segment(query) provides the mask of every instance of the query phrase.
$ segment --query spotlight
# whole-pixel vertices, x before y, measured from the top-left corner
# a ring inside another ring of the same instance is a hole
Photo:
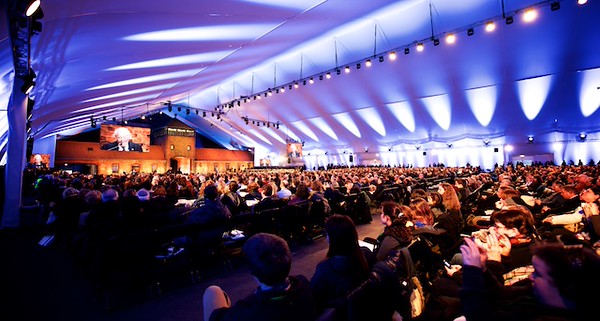
[[[419,43],[418,45],[417,43],[416,49],[418,52],[422,52],[424,49],[424,45],[423,43]]]
[[[195,110],[196,115],[200,114],[199,113],[199,111],[197,110]]]
[[[91,122],[91,126],[92,128],[96,128],[97,127],[97,123],[96,122],[93,118],[93,117],[90,118]]]
[[[379,62],[383,62],[384,61],[384,57],[383,56],[379,56]]]
[[[309,83],[312,84],[314,83],[314,79],[312,77],[309,79]]]
[[[367,67],[370,67],[372,64],[371,60],[369,59],[368,59],[365,64]]]
[[[292,90],[292,85],[290,84],[288,88],[290,89],[288,90]]]
[[[247,116],[246,118],[244,118],[245,123],[247,126],[249,122]]]
[[[364,149],[365,153],[368,153],[370,151],[368,150],[370,149],[366,148]]]
[[[340,69],[336,69],[336,74],[339,75],[341,74],[341,70]]]
[[[186,115],[189,115],[190,113],[190,109],[188,109],[190,108],[186,109]]]
[[[283,93],[285,92],[285,87],[283,87],[285,86],[281,87],[280,91]]]
[[[407,55],[410,53],[410,49],[409,48],[405,48],[404,50],[404,54]]]
[[[534,9],[527,9],[523,15],[522,18],[524,22],[528,23],[534,21],[537,17],[537,11]]]
[[[328,79],[332,78],[331,77],[331,76],[330,72],[327,72],[326,77]]]
[[[491,142],[492,141],[487,140],[484,140],[483,142],[485,146],[489,146]]]
[[[580,135],[579,133],[579,140],[583,142],[584,141],[586,140],[587,135],[585,133],[581,133]]]
[[[278,122],[276,125],[276,129],[279,129],[280,124]]]
[[[551,11],[556,11],[560,9],[560,2],[556,1],[558,2],[553,2],[551,5]]]
[[[275,92],[276,93],[278,94],[280,91],[279,89],[276,89]]]
[[[178,112],[181,112],[182,108],[180,107],[178,107]]]
[[[295,83],[294,84],[294,88],[297,88],[295,89],[299,88],[299,84],[297,82]]]
[[[589,1],[587,0],[578,0],[577,2],[579,5],[583,5],[587,3]]]
[[[491,32],[495,30],[496,26],[494,22],[492,21],[488,21],[490,22],[487,22],[485,26],[485,30],[488,32]]]
[[[203,110],[202,117],[206,117],[206,112],[204,111]]]
[[[434,46],[438,46],[440,43],[439,39],[435,38],[437,39],[433,39],[433,44]]]
[[[453,144],[452,143],[448,143],[447,146],[448,148],[452,148]]]
[[[31,16],[40,8],[41,2],[40,0],[36,0],[32,1],[29,1],[29,3],[25,13],[29,18]]]
[[[308,83],[307,82],[306,80],[303,80],[303,84],[304,86]]]
[[[393,52],[390,52],[388,58],[389,56],[389,59],[393,61],[394,60],[397,58],[396,52],[395,51],[391,51]]]
[[[507,16],[509,17],[506,17],[505,21],[506,25],[509,25],[513,23],[514,21],[513,17],[511,16]]]
[[[350,68],[351,67],[347,66],[345,68],[345,73],[350,73]]]
[[[103,117],[104,122],[106,119],[107,121],[107,117],[105,114]]]
[[[361,68],[361,64],[359,62],[358,64],[357,62],[356,67],[357,70]]]
[[[446,43],[449,44],[454,44],[456,40],[456,36],[453,34],[450,34],[446,35]]]
[[[533,136],[529,136],[528,139],[528,143],[533,143],[534,141],[534,137]]]
[[[392,151],[392,150],[391,146],[389,149],[388,147],[388,151]]]
[[[36,84],[34,80],[37,77],[34,71],[30,68],[28,74],[23,77],[23,85],[21,86],[21,90],[24,94],[28,95],[32,90]]]
[[[418,151],[421,147],[421,145],[416,145],[415,147]]]
[[[467,31],[467,35],[469,36],[473,36],[474,34],[474,30],[473,28],[469,28]]]
[[[143,120],[147,119],[146,118],[145,115],[142,115],[141,118]],[[95,123],[94,122],[92,127],[94,127]]]
[[[323,78],[323,75],[320,75],[319,78],[319,80],[323,80],[324,76]]]

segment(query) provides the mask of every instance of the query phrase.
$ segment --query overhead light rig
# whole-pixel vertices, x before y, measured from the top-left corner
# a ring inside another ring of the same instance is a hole
[[[40,0],[30,1],[12,0],[7,3],[7,9],[9,25],[9,30],[13,56],[13,61],[16,77],[22,79],[24,83],[21,89],[27,96],[35,85],[36,74],[31,67],[31,39],[33,35],[37,35],[42,29],[42,23],[37,20],[44,18]]]
[[[362,59],[355,61],[338,65],[336,56],[336,67],[306,77],[302,77],[302,66],[300,72],[302,78],[278,85],[274,82],[273,86],[265,90],[254,92],[246,96],[241,96],[216,107],[222,109],[232,108],[251,101],[256,101],[267,98],[275,94],[283,93],[287,90],[293,90],[298,89],[302,86],[310,85],[314,84],[317,80],[321,81],[330,79],[335,75],[342,75],[350,73],[352,69],[359,70],[362,66],[369,67],[376,61],[383,63],[386,59],[390,61],[394,61],[398,59],[398,53],[402,52],[406,55],[411,54],[411,48],[413,48],[418,52],[424,51],[426,44],[430,43],[434,46],[439,46],[442,38],[447,45],[453,45],[457,40],[458,35],[464,33],[469,37],[473,36],[477,29],[483,29],[487,32],[492,32],[496,27],[497,22],[504,21],[507,25],[512,23],[514,16],[522,14],[525,22],[529,13],[537,9],[547,6],[552,11],[556,11],[560,9],[560,0],[543,0],[527,7],[509,11],[505,10],[504,0],[502,0],[502,9],[501,14],[457,28],[448,31],[435,33],[433,26],[433,17],[431,17],[431,35],[426,38],[416,40],[410,43],[399,46],[389,50],[377,52],[376,45],[372,55]],[[435,9],[430,3],[430,17],[434,14]],[[578,5],[582,6],[588,1],[582,0],[577,0]]]
[[[280,128],[280,122],[278,121],[274,122],[266,120],[255,119],[247,117],[241,117],[243,121],[244,121],[246,125],[250,125],[250,123],[259,127],[261,126],[269,128],[272,127],[278,129]]]
[[[163,102],[163,106],[166,106],[169,112],[185,112],[187,116],[193,112],[197,115],[204,117],[215,117],[219,120],[223,120],[221,116],[228,113],[221,108],[217,107],[211,110],[193,107],[182,105],[177,104],[173,104],[171,101]]]

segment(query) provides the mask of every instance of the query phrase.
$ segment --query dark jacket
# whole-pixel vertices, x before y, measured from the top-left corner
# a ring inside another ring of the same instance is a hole
[[[231,214],[228,208],[219,200],[215,200],[205,199],[204,205],[192,211],[187,218],[186,223],[191,224],[209,224],[221,221],[225,221],[230,218],[231,218]]]
[[[211,315],[209,321],[227,320],[238,321],[242,321],[246,320],[251,321],[259,320],[264,321],[278,321],[282,320],[299,321],[308,321],[315,320],[316,314],[314,307],[314,302],[308,280],[303,276],[289,276],[290,286],[286,291],[263,291],[257,288],[256,292],[237,302],[231,308],[223,308],[215,310]]]
[[[118,151],[118,142],[115,141],[115,142],[103,144],[101,147],[102,150],[113,150]],[[133,151],[142,152],[142,146],[139,144],[129,141],[128,143],[128,147],[129,151]]]
[[[350,257],[340,256],[334,256],[326,259],[318,264],[314,275],[311,280],[311,285],[315,299],[316,306],[319,313],[328,308],[335,307],[341,304],[348,294],[368,278],[368,272],[363,271],[359,261]]]

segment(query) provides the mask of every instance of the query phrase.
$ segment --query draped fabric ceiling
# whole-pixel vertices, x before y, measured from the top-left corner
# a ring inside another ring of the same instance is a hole
[[[31,62],[38,83],[30,96],[35,102],[31,122],[35,141],[55,135],[60,139],[91,129],[91,117],[99,122],[130,120],[162,111],[181,120],[227,148],[254,147],[257,158],[281,156],[288,140],[304,142],[304,157],[328,156],[315,162],[343,162],[345,154],[355,153],[359,158],[401,159],[397,154],[417,149],[483,145],[484,140],[494,146],[525,142],[529,135],[537,137],[559,132],[561,141],[573,140],[580,131],[593,135],[599,131],[597,109],[600,103],[600,18],[600,4],[593,0],[582,6],[575,0],[559,0],[560,10],[551,10],[551,1],[507,0],[400,0],[218,0],[127,1],[43,0],[43,30],[32,38]],[[8,108],[14,74],[9,34],[4,27],[0,34],[0,106]],[[4,154],[8,128],[5,110],[0,113],[0,147]],[[535,7],[538,16],[531,22],[523,21],[526,8]],[[457,37],[454,44],[446,43],[445,36],[451,32]],[[485,32],[485,23],[495,21],[495,31]],[[394,61],[387,55],[394,50],[398,55]],[[417,52],[416,44],[423,43],[424,51]],[[504,17],[513,17],[513,24],[506,24]]]

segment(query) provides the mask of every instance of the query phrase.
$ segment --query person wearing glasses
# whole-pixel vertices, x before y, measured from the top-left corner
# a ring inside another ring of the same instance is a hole
[[[114,131],[113,136],[116,141],[108,143],[102,145],[101,148],[103,150],[128,151],[133,151],[142,152],[142,148],[141,144],[134,143],[132,140],[132,135],[128,128],[124,127],[119,127]]]
[[[597,311],[595,294],[600,286],[600,258],[596,252],[582,244],[566,245],[561,242],[540,242],[532,247],[532,259],[533,271],[527,279],[528,283],[517,286],[505,286],[498,282],[495,290],[483,285],[489,283],[484,280],[484,271],[487,261],[499,261],[501,247],[494,235],[489,235],[487,243],[477,243],[468,237],[460,248],[463,259],[463,285],[460,291],[461,308],[464,316],[468,321],[493,320],[586,320]]]

